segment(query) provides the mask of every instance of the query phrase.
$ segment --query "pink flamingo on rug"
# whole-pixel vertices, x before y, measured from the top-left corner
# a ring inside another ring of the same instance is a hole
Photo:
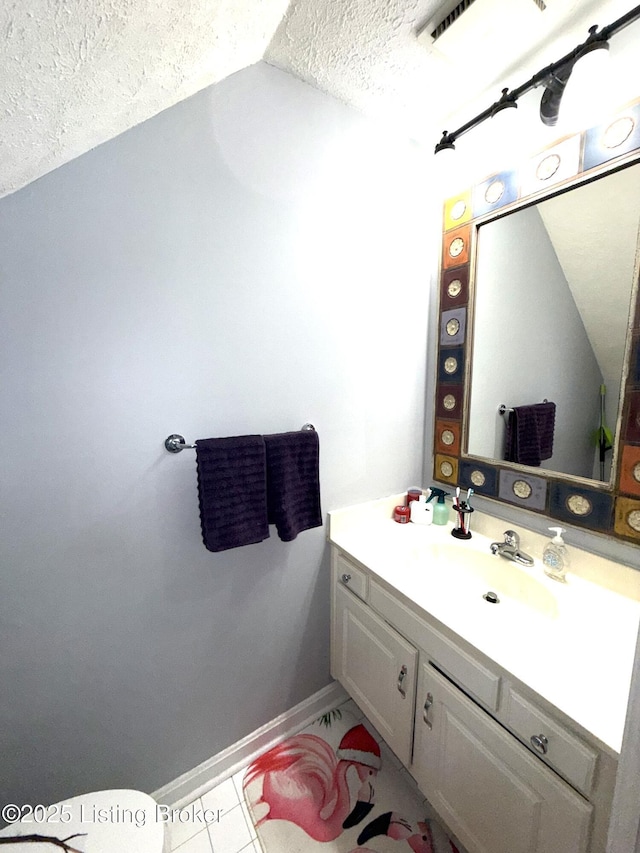
[[[387,812],[369,823],[362,831],[357,840],[359,845],[365,843],[375,836],[384,835],[398,841],[405,840],[414,853],[459,853],[458,849],[437,822],[429,820],[417,823],[418,832],[413,831],[410,823],[396,813]],[[375,853],[367,848],[359,847],[350,853]]]
[[[268,820],[280,819],[294,823],[315,840],[323,842],[334,840],[347,828],[355,825],[367,815],[373,806],[373,787],[371,783],[381,766],[380,748],[372,736],[363,725],[359,724],[348,731],[342,739],[336,752],[319,736],[302,734],[287,739],[258,758],[249,766],[243,782],[243,788],[253,810],[260,804],[268,804],[269,812],[257,820],[257,826]],[[347,774],[350,768],[354,768],[360,785],[352,808]],[[251,788],[256,779],[262,782],[259,795]]]

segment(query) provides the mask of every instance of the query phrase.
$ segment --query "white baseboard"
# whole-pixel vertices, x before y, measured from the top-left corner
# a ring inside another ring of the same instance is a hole
[[[348,699],[348,695],[339,683],[334,682],[239,741],[151,794],[157,802],[178,808],[183,807],[239,771],[259,755],[281,740],[305,727],[315,719]]]

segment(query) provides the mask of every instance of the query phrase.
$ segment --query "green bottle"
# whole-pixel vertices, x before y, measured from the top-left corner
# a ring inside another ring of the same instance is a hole
[[[432,488],[428,502],[437,496],[437,502],[433,509],[433,524],[440,525],[446,525],[449,520],[450,511],[445,502],[445,496],[449,494],[438,488]]]

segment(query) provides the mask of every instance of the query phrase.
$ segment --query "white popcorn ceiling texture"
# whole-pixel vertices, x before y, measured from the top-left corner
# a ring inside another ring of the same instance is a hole
[[[200,90],[263,59],[372,116],[378,116],[414,136],[433,140],[436,118],[495,81],[498,70],[488,60],[497,56],[503,68],[524,49],[516,38],[501,51],[485,49],[485,61],[470,69],[469,62],[454,63],[416,41],[415,29],[435,15],[443,0],[291,0],[211,0],[6,0],[0,6],[0,198]],[[625,0],[546,0],[566,17],[574,13],[578,3],[581,12],[629,3]],[[530,34],[519,35],[532,48]],[[513,3],[517,0],[490,0],[495,3]]]
[[[0,147],[0,195],[6,194],[208,86],[260,60],[288,4],[285,0],[127,0],[11,0],[0,5]]]

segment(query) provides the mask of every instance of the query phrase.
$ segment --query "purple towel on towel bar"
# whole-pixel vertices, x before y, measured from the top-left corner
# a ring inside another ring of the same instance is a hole
[[[505,460],[535,467],[539,467],[542,461],[552,457],[554,434],[556,405],[552,401],[537,404],[515,407],[509,413],[507,428]]]
[[[319,439],[315,429],[264,436],[267,462],[267,499],[269,523],[274,523],[281,541],[292,541],[300,531],[322,526],[319,480]]]
[[[203,541],[208,550],[216,552],[259,542],[269,537],[266,495],[266,466],[265,441],[259,434],[233,437],[196,440],[196,452],[199,502]]]

